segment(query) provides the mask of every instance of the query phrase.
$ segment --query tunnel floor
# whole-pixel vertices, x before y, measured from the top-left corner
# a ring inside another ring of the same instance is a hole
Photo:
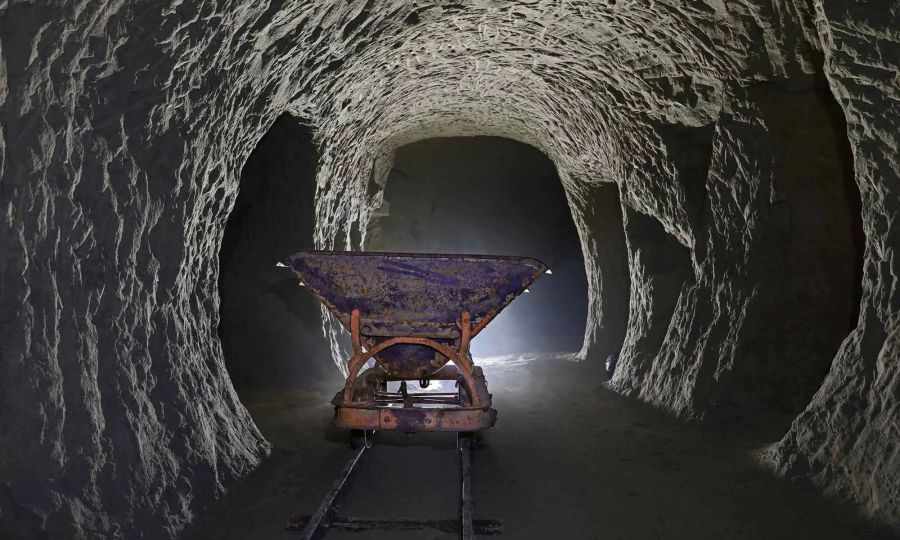
[[[817,539],[893,538],[888,531],[871,526],[851,507],[823,497],[811,487],[786,482],[754,463],[754,451],[777,438],[778,434],[758,429],[686,424],[634,400],[617,395],[604,387],[598,366],[568,361],[565,357],[544,355],[482,362],[498,412],[497,426],[481,435],[473,459],[475,519],[503,519],[505,534],[493,538],[528,539],[567,538],[638,539],[724,538],[735,539]],[[272,456],[263,466],[201,516],[185,538],[289,538],[298,536],[283,529],[291,515],[311,514],[350,454],[347,434],[329,427],[333,409],[328,402],[341,381],[332,380],[321,389],[242,396],[261,431],[273,445]],[[338,513],[360,517],[455,518],[457,511],[458,468],[452,434],[419,434],[377,433],[375,445],[361,463]],[[453,538],[443,532],[328,532],[326,539]]]

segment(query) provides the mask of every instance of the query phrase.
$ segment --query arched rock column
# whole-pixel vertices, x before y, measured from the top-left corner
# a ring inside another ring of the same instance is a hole
[[[811,480],[831,493],[858,501],[868,513],[900,528],[900,277],[900,156],[896,134],[900,125],[899,93],[896,74],[900,69],[896,28],[900,25],[900,15],[887,1],[868,4],[816,2],[817,26],[825,56],[825,72],[846,115],[849,137],[853,148],[856,179],[862,196],[862,214],[866,239],[862,299],[857,326],[842,345],[823,384],[805,411],[797,418],[784,438],[764,455],[777,470],[788,477]],[[881,76],[893,72],[893,78]]]
[[[629,186],[625,203],[632,283],[631,320],[625,351],[612,386],[688,417],[723,415],[729,417],[795,415],[816,389],[853,313],[854,252],[851,213],[855,207],[848,195],[834,137],[840,137],[810,77],[797,88],[783,88],[777,84],[748,88],[734,86],[728,106],[713,126],[660,126],[657,130],[673,166],[660,168],[675,180],[653,180],[655,187]]]
[[[590,361],[602,362],[611,354],[618,354],[622,347],[628,323],[629,281],[627,252],[625,242],[624,223],[618,185],[612,182],[582,183],[570,180],[569,199],[573,217],[581,234],[582,246],[588,279],[589,295],[588,317],[586,323],[584,343],[579,356]]]

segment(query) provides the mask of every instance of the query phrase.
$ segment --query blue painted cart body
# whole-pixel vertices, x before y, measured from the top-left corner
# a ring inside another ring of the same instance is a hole
[[[469,342],[504,308],[548,269],[543,263],[533,258],[480,255],[462,255],[311,251],[295,253],[289,257],[289,264],[303,284],[320,299],[351,333],[354,343],[354,355],[347,366],[350,372],[344,392],[336,398],[336,407],[378,408],[378,395],[386,380],[419,380],[426,383],[429,378],[460,378],[468,390],[453,406],[484,411],[490,409],[490,397],[477,381],[483,378],[469,355]],[[356,374],[368,358],[375,358],[379,367],[358,385]],[[405,409],[414,409],[416,404],[404,399]],[[456,371],[443,366],[452,360]]]

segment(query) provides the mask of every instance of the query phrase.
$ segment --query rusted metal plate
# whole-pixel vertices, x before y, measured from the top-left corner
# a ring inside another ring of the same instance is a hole
[[[393,253],[312,251],[295,253],[289,257],[289,264],[306,286],[324,302],[349,329],[350,311],[359,308],[361,315],[361,335],[366,336],[417,336],[452,339],[459,336],[457,321],[461,312],[469,311],[475,324],[490,313],[498,313],[545,272],[547,266],[534,258],[477,255],[399,254]]]
[[[335,413],[335,426],[347,429],[376,430],[380,429],[410,432],[461,432],[478,431],[492,427],[496,421],[496,411],[492,409],[478,410],[408,408],[387,408],[375,407],[369,408],[337,407]]]
[[[289,263],[300,279],[335,315],[349,329],[351,311],[360,310],[360,334],[376,343],[395,336],[432,338],[445,345],[450,345],[461,334],[457,322],[462,311],[470,312],[474,326],[488,321],[503,309],[546,271],[547,266],[534,258],[479,255],[400,254],[395,253],[310,251],[295,253],[289,257]],[[394,346],[379,353],[378,358],[392,372],[425,375],[441,367],[446,360],[427,347],[410,344]]]

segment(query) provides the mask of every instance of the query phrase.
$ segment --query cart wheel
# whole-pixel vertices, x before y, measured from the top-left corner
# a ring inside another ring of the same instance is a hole
[[[374,430],[351,430],[351,437],[350,444],[352,449],[369,448],[372,446],[374,437]]]

